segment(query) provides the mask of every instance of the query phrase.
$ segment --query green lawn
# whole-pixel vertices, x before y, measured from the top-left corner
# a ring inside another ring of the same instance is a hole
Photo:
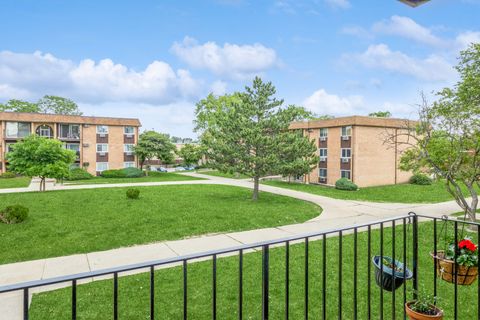
[[[190,319],[212,319],[212,261],[188,264],[188,311]],[[156,319],[182,319],[182,267],[156,270],[155,283]],[[149,274],[138,275],[119,278],[119,319],[146,319],[149,315]],[[238,256],[217,259],[217,297],[218,319],[238,319]],[[112,280],[104,280],[79,286],[77,290],[79,319],[112,319],[113,285]],[[244,287],[244,319],[261,319],[261,254],[256,252],[244,255],[243,281]],[[291,246],[290,255],[290,319],[303,319],[305,302],[304,297],[305,284],[304,269],[305,263],[304,244]],[[51,292],[34,295],[31,307],[31,319],[66,319],[70,317],[71,289],[67,288]],[[285,306],[285,249],[281,248],[270,249],[270,319],[282,319]],[[368,266],[372,256],[379,253],[379,231],[375,229],[372,233],[372,247],[370,255],[367,250],[367,233],[358,233],[358,319],[367,319]],[[309,247],[309,319],[321,319],[322,307],[322,241],[311,241]],[[338,319],[339,241],[337,237],[327,238],[326,303],[327,319]],[[433,288],[433,262],[428,252],[433,249],[432,223],[424,223],[419,226],[419,288],[432,294]],[[353,235],[343,236],[342,285],[343,319],[353,319]],[[477,284],[470,286],[458,286],[459,319],[476,319]],[[445,310],[445,319],[453,319],[453,299],[454,285],[438,279],[439,306]],[[384,228],[384,255],[391,255],[391,242],[395,244],[397,260],[403,249],[402,235],[403,227],[397,224],[395,242],[391,240],[391,228]],[[371,271],[371,319],[379,319],[380,288],[375,285],[373,265]],[[392,292],[383,291],[383,314],[385,319],[392,319]],[[403,315],[403,285],[395,293],[395,319],[401,319]],[[407,300],[411,298],[412,281],[407,281]],[[407,227],[409,244],[407,253],[411,254],[411,227]],[[407,257],[407,266],[411,267],[411,256]]]
[[[409,203],[435,203],[453,200],[452,196],[447,192],[442,182],[435,182],[431,185],[427,186],[414,185],[410,184],[402,184],[361,188],[357,191],[348,191],[338,190],[332,187],[321,186],[312,184],[290,183],[282,181],[270,180],[272,181],[264,181],[263,184],[295,190],[324,196],[338,199],[355,200],[378,202]]]
[[[213,176],[228,178],[237,179],[245,179],[250,178],[247,176],[242,174],[238,174],[224,173],[219,171],[213,170],[209,170],[211,171],[196,171],[200,174],[203,174]]]
[[[17,188],[28,187],[30,183],[31,178],[27,177],[18,177],[16,178],[0,178],[0,189],[11,188]]]
[[[245,188],[213,185],[170,185],[172,186],[140,187],[141,192],[139,200],[127,200],[125,194],[126,188],[116,188],[56,191],[37,193],[21,193],[0,195],[1,205],[22,204],[30,209],[29,217],[24,223],[13,225],[0,224],[0,264],[103,250],[164,240],[170,240],[211,233],[247,230],[304,222],[320,214],[321,209],[314,204],[268,193],[262,193],[259,202],[251,201],[251,191]]]
[[[147,176],[135,178],[110,178],[96,177],[87,180],[83,180],[65,181],[64,184],[103,184],[126,183],[152,182],[176,181],[197,180],[202,180],[201,178],[197,178],[179,174],[175,173],[158,173],[156,171],[154,176]]]

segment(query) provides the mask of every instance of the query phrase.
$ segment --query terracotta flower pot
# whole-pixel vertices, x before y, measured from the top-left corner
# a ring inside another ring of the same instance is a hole
[[[436,257],[432,252],[430,253],[434,260],[436,264],[437,276],[443,280],[451,283],[455,283],[455,269],[457,269],[457,281],[456,281],[458,285],[470,285],[477,279],[478,273],[478,268],[475,266],[470,267],[462,266],[455,264],[453,260],[446,259],[444,251],[437,251]]]
[[[431,305],[432,309],[436,311],[435,312],[434,315],[430,315],[424,314],[414,311],[410,308],[410,305],[416,301],[410,301],[405,304],[406,313],[408,318],[411,320],[420,320],[443,319],[443,310],[440,309],[435,306]]]

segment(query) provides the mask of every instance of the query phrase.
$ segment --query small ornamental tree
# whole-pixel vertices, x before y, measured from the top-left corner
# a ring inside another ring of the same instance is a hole
[[[254,179],[253,200],[258,200],[260,178],[268,175],[277,174],[287,171],[286,158],[282,158],[283,153],[289,153],[288,162],[304,162],[307,167],[315,158],[314,142],[301,135],[288,133],[291,122],[301,120],[311,116],[305,109],[292,105],[283,107],[283,101],[275,98],[276,90],[272,83],[264,83],[260,78],[255,77],[252,87],[246,87],[244,92],[217,97],[211,94],[197,104],[196,115],[196,131],[200,133],[200,139],[210,166],[223,172],[244,174]],[[293,146],[301,146],[311,143],[311,147],[292,150],[286,150]],[[297,163],[295,166],[296,170],[305,165]]]
[[[183,159],[183,163],[188,166],[193,164],[197,165],[202,156],[201,149],[200,147],[192,144],[185,144],[182,148],[177,151],[178,156],[179,156]]]
[[[152,131],[146,131],[140,134],[138,142],[134,149],[135,154],[138,156],[141,168],[142,170],[144,163],[148,160],[157,159],[163,162],[168,164],[174,162],[174,156],[175,146],[170,140],[169,136],[165,134],[159,133],[155,131],[151,130]]]
[[[48,178],[62,179],[68,177],[70,166],[74,163],[76,156],[75,152],[64,148],[62,142],[52,139],[31,135],[16,143],[12,151],[7,154],[7,159],[9,163],[9,169],[16,173],[31,177],[39,177],[41,181],[40,186],[40,191],[45,191],[45,179]]]
[[[478,191],[480,187],[480,44],[473,44],[466,50],[461,52],[459,62],[456,68],[459,73],[460,79],[453,88],[445,88],[436,95],[440,98],[431,105],[422,93],[422,102],[419,107],[419,120],[416,126],[407,126],[396,134],[388,135],[387,142],[393,145],[396,141],[400,141],[408,147],[401,157],[400,169],[411,170],[415,172],[428,171],[443,179],[447,190],[452,196],[471,221],[475,221],[475,217],[478,204]]]

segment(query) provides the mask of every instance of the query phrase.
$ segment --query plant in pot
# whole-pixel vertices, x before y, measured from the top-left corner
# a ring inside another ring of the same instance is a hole
[[[437,254],[431,253],[432,256],[436,264],[437,275],[443,280],[451,283],[455,283],[455,273],[456,275],[456,283],[460,285],[470,285],[477,279],[478,273],[478,246],[466,237],[455,244],[455,242],[451,242],[448,246],[446,250],[437,251]]]
[[[443,319],[443,310],[439,308],[435,305],[436,301],[436,297],[431,296],[423,293],[419,294],[417,292],[417,299],[410,301],[405,304],[405,308],[407,316],[410,320],[416,320],[439,319]]]
[[[375,267],[375,278],[377,285],[383,289],[388,291],[392,291],[397,289],[407,280],[412,278],[413,274],[409,269],[404,266],[404,264],[387,256],[375,256],[371,259]]]

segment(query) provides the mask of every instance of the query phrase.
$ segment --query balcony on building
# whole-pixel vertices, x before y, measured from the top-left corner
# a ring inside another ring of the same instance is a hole
[[[58,139],[65,141],[79,141],[80,139],[80,125],[78,124],[59,124],[58,129]]]

